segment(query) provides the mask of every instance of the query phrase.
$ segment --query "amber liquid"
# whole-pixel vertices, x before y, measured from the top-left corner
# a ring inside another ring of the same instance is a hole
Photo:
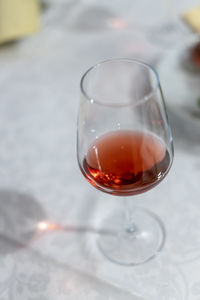
[[[119,130],[102,136],[94,141],[94,143],[90,146],[87,154],[83,162],[83,167],[82,171],[91,184],[102,191],[118,195],[132,195],[144,192],[157,184],[166,174],[169,168],[170,162],[170,156],[164,144],[157,138],[147,133],[142,133],[134,131],[124,130]]]

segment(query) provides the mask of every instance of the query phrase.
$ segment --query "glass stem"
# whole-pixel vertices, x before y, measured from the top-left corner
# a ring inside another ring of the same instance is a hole
[[[130,197],[126,197],[124,198],[125,214],[124,223],[124,227],[126,234],[127,234],[132,237],[135,237],[136,233],[137,233],[138,229],[134,221],[134,210],[133,199]]]

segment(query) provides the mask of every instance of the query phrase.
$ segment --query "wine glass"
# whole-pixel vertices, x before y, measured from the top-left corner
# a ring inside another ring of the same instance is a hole
[[[115,213],[103,221],[103,225],[113,234],[101,235],[98,240],[99,247],[105,256],[112,261],[124,265],[136,265],[141,264],[151,259],[162,249],[165,239],[165,231],[162,222],[153,212],[137,207],[131,207],[132,196],[146,192],[161,182],[168,172],[173,161],[173,146],[172,137],[158,75],[152,67],[140,61],[128,59],[112,59],[100,63],[90,68],[82,77],[80,86],[81,90],[81,96],[78,119],[77,144],[77,156],[80,169],[87,180],[97,189],[108,194],[125,197],[125,212]]]

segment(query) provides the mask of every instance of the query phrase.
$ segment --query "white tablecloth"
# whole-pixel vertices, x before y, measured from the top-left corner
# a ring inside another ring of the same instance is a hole
[[[117,199],[99,192],[89,185],[79,171],[76,159],[76,121],[79,99],[79,80],[84,71],[96,62],[115,57],[139,58],[157,66],[175,46],[189,39],[192,34],[181,22],[179,16],[185,9],[195,4],[195,1],[144,1],[106,1],[76,0],[51,1],[45,2],[42,18],[42,27],[38,34],[20,41],[0,47],[0,216],[0,300],[53,300],[57,299],[94,300],[139,299],[142,294],[142,299],[161,300],[200,300],[200,184],[199,180],[200,158],[200,123],[194,128],[174,113],[168,113],[171,120],[175,146],[175,157],[172,169],[164,181],[151,191],[133,199],[136,204],[154,211],[162,220],[166,227],[167,237],[163,251],[155,259],[144,265],[136,267],[127,267],[116,265],[106,260],[97,248],[96,241],[98,236],[95,230],[99,228],[105,215],[117,207],[122,207],[121,198]]]

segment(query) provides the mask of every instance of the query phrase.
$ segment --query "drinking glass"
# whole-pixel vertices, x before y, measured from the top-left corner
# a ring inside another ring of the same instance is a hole
[[[162,222],[154,213],[142,208],[131,206],[132,196],[146,192],[160,183],[169,171],[173,158],[173,143],[165,105],[157,72],[148,64],[136,60],[124,59],[114,59],[99,63],[86,71],[81,80],[81,96],[78,119],[77,144],[77,153],[78,163],[81,171],[90,184],[104,193],[124,197],[126,203],[124,212],[114,213],[101,223],[113,234],[101,235],[98,240],[99,247],[105,256],[112,261],[124,265],[136,265],[141,264],[151,259],[162,249],[165,239],[165,231]]]

